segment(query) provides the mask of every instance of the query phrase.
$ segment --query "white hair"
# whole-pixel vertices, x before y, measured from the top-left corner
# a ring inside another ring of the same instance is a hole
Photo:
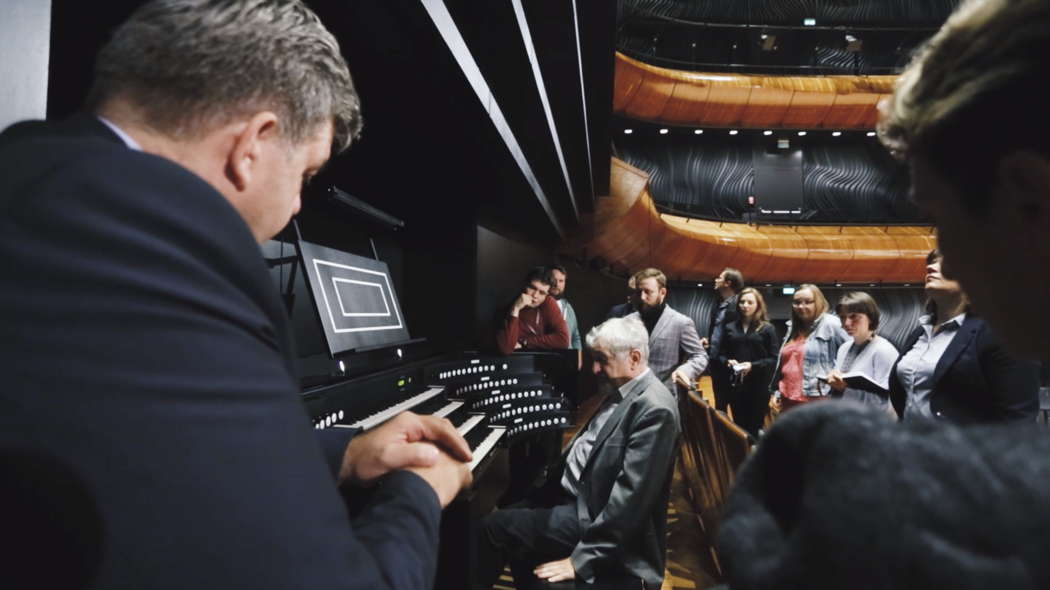
[[[621,357],[633,350],[638,350],[641,354],[641,362],[648,363],[649,349],[648,345],[649,335],[642,321],[636,315],[627,317],[610,319],[591,329],[586,338],[587,348],[594,349],[599,347],[616,357]]]

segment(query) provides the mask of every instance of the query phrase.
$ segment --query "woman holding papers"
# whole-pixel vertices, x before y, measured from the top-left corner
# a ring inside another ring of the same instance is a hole
[[[874,299],[865,292],[850,292],[843,296],[836,307],[836,311],[842,323],[843,329],[852,337],[839,347],[834,368],[827,376],[827,383],[833,395],[882,407],[889,413],[894,413],[889,400],[889,378],[894,364],[898,356],[898,351],[890,342],[875,333],[879,325],[880,312]]]
[[[754,436],[758,436],[765,415],[769,397],[768,385],[778,350],[776,331],[768,321],[765,302],[760,293],[753,288],[744,288],[737,297],[738,320],[726,325],[718,361],[729,368],[732,393],[730,404],[734,421]]]

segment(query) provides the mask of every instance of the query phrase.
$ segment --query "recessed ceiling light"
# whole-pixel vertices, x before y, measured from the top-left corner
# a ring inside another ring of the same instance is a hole
[[[773,131],[771,130],[765,130],[763,133],[763,135],[768,136],[772,135]]]
[[[834,131],[832,134],[832,136],[837,137],[842,135],[842,132],[840,131]]]
[[[623,132],[624,134],[628,135],[633,133],[633,129],[632,129],[626,128],[628,129],[624,129]]]
[[[662,135],[666,134],[670,131],[666,128],[663,128],[659,130],[659,133]]]
[[[738,134],[738,130],[732,129],[734,130],[730,130],[729,133],[731,135],[736,135]]]
[[[694,132],[694,134],[699,135],[704,133],[703,129],[695,129]]]
[[[815,26],[816,24],[816,19],[814,18],[804,18],[803,21],[803,25],[806,26]]]
[[[807,134],[807,132],[805,131],[800,131],[796,134],[799,136],[806,136]]]
[[[869,137],[874,137],[876,134],[876,132],[872,131],[870,131],[865,134]]]

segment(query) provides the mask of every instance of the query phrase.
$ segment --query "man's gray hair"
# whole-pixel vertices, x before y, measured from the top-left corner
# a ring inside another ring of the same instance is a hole
[[[593,349],[599,347],[616,357],[621,357],[633,350],[641,351],[642,362],[647,364],[649,353],[648,341],[649,337],[648,332],[640,319],[636,315],[622,318],[612,318],[592,328],[586,337],[586,344],[588,348]]]
[[[278,114],[281,135],[296,145],[315,135],[327,121],[334,124],[333,150],[337,153],[347,148],[361,129],[360,102],[336,39],[300,0],[154,0],[141,7],[118,29],[100,53],[95,64],[95,82],[87,102],[90,109],[97,109],[112,97],[128,100],[143,112],[148,126],[177,138],[198,136],[241,115],[267,109]]]

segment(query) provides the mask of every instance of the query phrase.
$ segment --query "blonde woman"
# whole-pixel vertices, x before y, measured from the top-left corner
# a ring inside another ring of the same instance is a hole
[[[779,359],[771,384],[774,394],[771,404],[775,410],[786,410],[813,400],[826,397],[830,390],[818,378],[825,377],[833,369],[838,349],[849,337],[842,328],[839,318],[827,312],[829,306],[825,297],[817,286],[810,284],[802,284],[795,293],[792,302],[792,314],[787,334],[780,348]]]

